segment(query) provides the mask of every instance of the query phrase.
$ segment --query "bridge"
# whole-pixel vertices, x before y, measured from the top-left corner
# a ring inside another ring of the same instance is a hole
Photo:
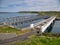
[[[32,25],[32,23],[30,27],[36,32],[39,34],[41,34],[45,32],[47,28],[53,25],[56,18],[56,16],[53,16],[47,19],[37,23]]]

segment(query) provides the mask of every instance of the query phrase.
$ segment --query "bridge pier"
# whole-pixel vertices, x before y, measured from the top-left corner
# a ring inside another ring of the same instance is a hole
[[[33,29],[39,37],[40,36],[42,35],[41,27],[39,25],[38,27],[34,27]]]

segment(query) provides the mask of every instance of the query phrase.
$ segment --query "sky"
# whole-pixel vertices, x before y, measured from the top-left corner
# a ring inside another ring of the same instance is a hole
[[[60,0],[0,0],[0,12],[12,12],[25,11],[60,11]]]

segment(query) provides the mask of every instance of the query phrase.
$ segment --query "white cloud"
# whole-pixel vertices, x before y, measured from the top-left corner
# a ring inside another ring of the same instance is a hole
[[[12,10],[15,11],[16,10],[16,11],[21,11],[21,10],[36,10],[36,11],[45,11],[45,10],[60,10],[60,6],[59,7],[58,0],[3,0],[1,5],[0,5],[0,7],[5,7],[9,9],[1,9],[1,10],[7,10],[8,11],[10,10],[10,11]],[[12,6],[11,5],[12,5]],[[10,6],[11,6],[11,7]],[[15,8],[14,8],[15,7]],[[10,9],[11,8],[11,9]]]

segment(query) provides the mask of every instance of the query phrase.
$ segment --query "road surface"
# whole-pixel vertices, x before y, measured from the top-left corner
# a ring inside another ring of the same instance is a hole
[[[4,44],[9,43],[20,40],[21,41],[25,40],[29,37],[27,36],[30,36],[35,33],[32,31],[30,32],[20,36],[15,37],[10,39],[0,40],[0,45]]]

